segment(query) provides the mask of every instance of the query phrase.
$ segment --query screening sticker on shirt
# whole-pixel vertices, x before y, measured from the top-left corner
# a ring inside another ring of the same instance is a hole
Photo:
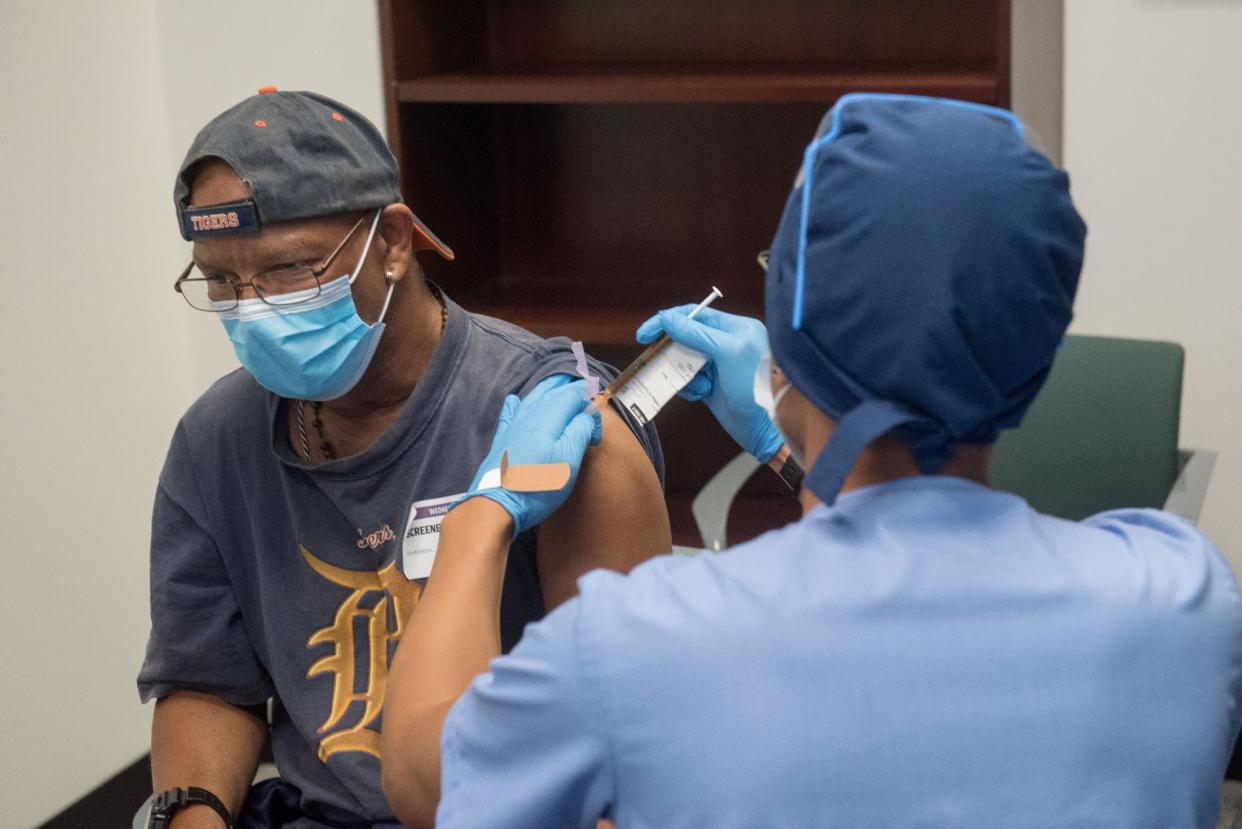
[[[430,574],[435,558],[440,532],[441,522],[451,506],[466,493],[451,495],[414,502],[411,506],[403,541],[403,571],[408,579],[426,579]]]

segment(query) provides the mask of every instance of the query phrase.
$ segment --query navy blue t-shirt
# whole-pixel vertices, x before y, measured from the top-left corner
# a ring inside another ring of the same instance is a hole
[[[290,446],[284,401],[258,385],[243,369],[222,378],[190,408],[177,427],[156,493],[151,552],[151,635],[137,684],[143,701],[185,690],[208,692],[239,706],[273,701],[273,750],[282,779],[300,790],[303,809],[325,821],[392,820],[380,783],[379,729],[389,661],[434,557],[439,523],[448,505],[467,489],[489,448],[504,396],[525,393],[549,374],[575,372],[568,339],[544,340],[503,321],[468,313],[449,300],[445,331],[426,372],[394,423],[365,453],[317,465],[305,463]],[[545,615],[535,559],[536,530],[515,538],[506,571],[501,616],[504,649],[514,646],[526,624]],[[655,430],[631,425],[663,479],[662,459]],[[615,373],[597,362],[592,369],[608,378]]]

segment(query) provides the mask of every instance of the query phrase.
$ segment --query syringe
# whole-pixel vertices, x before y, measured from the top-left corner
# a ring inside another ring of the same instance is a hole
[[[596,406],[601,406],[626,385],[639,371],[673,342],[672,338],[664,334],[649,346],[614,379],[595,399]],[[689,312],[687,316],[693,318],[723,295],[717,287],[713,286],[710,294]]]

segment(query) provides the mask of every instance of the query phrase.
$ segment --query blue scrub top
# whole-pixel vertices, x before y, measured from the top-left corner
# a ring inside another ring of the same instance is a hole
[[[922,476],[844,493],[833,508],[818,506],[800,521],[722,554],[653,559],[627,577],[596,571],[580,580],[581,595],[527,629],[521,643],[477,679],[453,708],[443,728],[440,827],[594,827],[596,817],[609,816],[619,827],[802,827],[1005,826],[1212,827],[1219,807],[1221,779],[1239,724],[1242,683],[1242,602],[1228,565],[1205,537],[1181,519],[1153,510],[1115,511],[1076,524],[1038,514],[1019,498],[955,478]]]

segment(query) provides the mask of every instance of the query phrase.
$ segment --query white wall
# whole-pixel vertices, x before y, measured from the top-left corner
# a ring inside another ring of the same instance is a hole
[[[1063,105],[1063,0],[1011,0],[1011,109],[1023,120],[1029,135],[1033,135],[1039,148],[1056,163],[1062,163]]]
[[[5,193],[0,202],[0,366],[0,631],[0,827],[34,827],[147,751],[150,711],[139,706],[134,681],[148,629],[147,560],[150,509],[156,478],[177,418],[207,383],[236,363],[216,320],[185,308],[170,287],[189,250],[177,233],[171,198],[175,169],[195,131],[215,114],[266,84],[323,91],[383,123],[376,6],[368,0],[346,2],[137,0],[95,0],[67,5],[36,0],[6,0],[0,6],[0,171]]]
[[[1242,157],[1242,2],[1223,0],[1066,0],[1064,154],[1076,201],[1089,226],[1087,262],[1079,295],[1075,331],[1170,340],[1183,344],[1187,353],[1182,419],[1182,446],[1207,447],[1221,451],[1201,523],[1242,575]]]
[[[36,825],[140,755],[148,739],[149,715],[138,706],[134,681],[147,632],[146,555],[154,483],[176,418],[191,399],[189,338],[170,289],[179,257],[168,217],[169,156],[154,9],[150,2],[76,4],[71,15],[60,4],[24,0],[4,3],[0,18],[0,75],[3,79],[0,158],[5,194],[0,202],[2,402],[0,406],[0,632],[0,825],[18,828]]]

